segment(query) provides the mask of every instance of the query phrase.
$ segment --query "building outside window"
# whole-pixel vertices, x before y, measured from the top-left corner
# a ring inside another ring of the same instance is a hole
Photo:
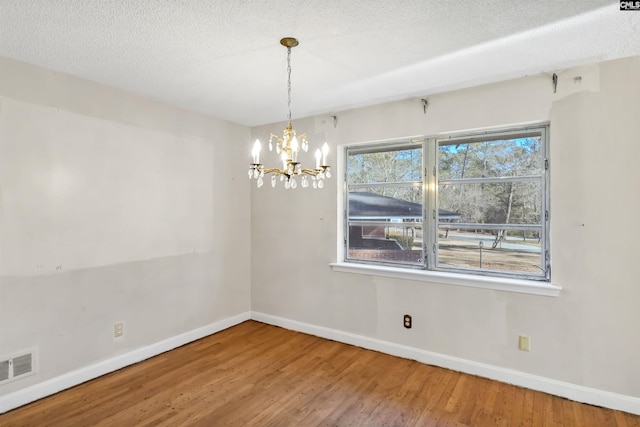
[[[346,150],[345,261],[352,262],[472,274],[550,281],[548,164],[548,125],[509,130],[422,138],[418,140],[348,146]]]

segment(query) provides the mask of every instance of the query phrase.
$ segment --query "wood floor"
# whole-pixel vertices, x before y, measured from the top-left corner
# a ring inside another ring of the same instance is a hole
[[[640,426],[640,416],[577,403],[550,395],[378,353],[252,321],[248,321],[219,333],[1,415],[0,426],[277,426],[604,426]]]

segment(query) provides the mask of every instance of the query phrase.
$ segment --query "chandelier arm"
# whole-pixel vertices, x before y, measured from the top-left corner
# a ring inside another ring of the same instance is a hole
[[[302,169],[301,171],[309,175],[316,176],[320,174],[326,174],[329,168],[329,166],[321,166],[320,169]]]
[[[327,168],[326,166],[322,166],[321,169],[312,169],[304,168],[300,170],[300,174],[297,173],[289,174],[287,170],[285,170],[278,168],[268,168],[259,170],[266,175],[270,173],[273,173],[277,175],[281,175],[292,176],[304,174],[312,176],[316,176],[321,173],[325,172]]]
[[[273,173],[277,175],[286,175],[286,171],[278,168],[266,168],[261,171],[265,174]]]

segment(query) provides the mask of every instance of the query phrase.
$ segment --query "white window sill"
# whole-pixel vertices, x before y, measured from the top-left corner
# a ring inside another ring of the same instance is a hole
[[[479,276],[465,274],[420,270],[363,264],[341,262],[330,264],[332,270],[340,272],[362,274],[436,283],[504,291],[556,297],[560,294],[561,287],[545,282],[540,282],[529,280]]]

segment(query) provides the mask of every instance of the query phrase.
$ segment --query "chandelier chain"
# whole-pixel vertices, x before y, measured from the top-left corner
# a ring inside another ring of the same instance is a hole
[[[288,93],[288,119],[289,125],[291,122],[291,47],[288,47],[287,50],[288,51],[287,58],[287,63],[288,83],[288,87],[287,85]]]

